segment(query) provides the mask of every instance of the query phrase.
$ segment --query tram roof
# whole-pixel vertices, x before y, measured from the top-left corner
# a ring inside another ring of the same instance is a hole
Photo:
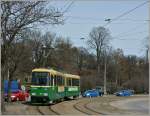
[[[32,72],[48,72],[54,75],[64,75],[62,73],[52,69],[40,68],[35,68],[37,69],[33,69]]]
[[[48,72],[52,74],[53,75],[63,75],[67,78],[73,78],[80,79],[80,76],[76,75],[68,74],[64,74],[53,69],[40,68],[36,68],[31,71],[33,72]]]
[[[69,78],[73,78],[80,79],[80,76],[76,75],[69,74],[65,74],[64,73],[65,77]]]

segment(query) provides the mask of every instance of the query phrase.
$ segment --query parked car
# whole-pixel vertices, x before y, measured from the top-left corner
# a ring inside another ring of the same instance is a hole
[[[99,86],[97,86],[96,89],[99,93],[99,96],[103,96],[104,94],[103,88]]]
[[[20,91],[12,92],[11,95],[11,101],[27,101],[29,96],[29,93],[28,92],[19,90]]]
[[[17,81],[11,81],[10,89],[10,93],[11,101],[26,101],[28,99],[29,95],[30,94],[26,91],[21,90],[21,88],[19,88],[19,85]],[[4,83],[4,93],[5,101],[8,101],[8,80],[5,80]]]
[[[117,96],[130,96],[134,94],[134,91],[132,90],[121,90],[117,92],[114,94]]]
[[[95,97],[99,96],[99,91],[95,90],[88,90],[83,93],[83,97]]]

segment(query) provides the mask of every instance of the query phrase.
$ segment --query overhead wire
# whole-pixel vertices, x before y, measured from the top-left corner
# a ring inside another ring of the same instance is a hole
[[[149,2],[150,1],[146,1],[142,3],[132,9],[129,10],[118,16],[111,20],[107,23],[103,26],[105,26],[113,22],[114,21],[115,21],[124,16],[130,13],[138,8],[139,8]],[[119,36],[112,37],[115,39],[120,40],[127,40],[125,39],[118,39],[118,37],[126,37],[135,33],[131,33],[127,35],[127,32],[124,36],[121,34],[119,34]],[[145,32],[147,31],[141,31],[143,32],[139,31],[141,32],[135,32],[137,33],[136,34],[140,34]],[[136,29],[136,28],[137,27],[133,28]],[[150,20],[145,20],[148,21]],[[123,34],[124,34],[124,33],[123,32]]]
[[[103,21],[105,20],[102,18],[98,18],[88,17],[74,16],[64,16],[66,17],[75,19],[84,20],[84,21],[87,20],[91,20],[96,21],[94,20]],[[120,19],[120,21],[133,21],[142,22],[146,22],[150,21],[150,20],[146,19],[145,20],[139,19],[131,19],[127,18],[129,19]]]
[[[70,23],[74,23],[83,24],[81,23],[86,24],[90,24],[88,23],[94,24],[103,23],[101,22],[67,22]],[[129,22],[120,22],[116,23],[111,23],[114,24],[122,24],[131,23]],[[134,24],[145,24],[145,22],[134,22]],[[132,23],[133,25],[133,22]]]
[[[65,9],[69,2],[68,0],[63,6],[61,9],[61,10]]]
[[[122,35],[114,37],[114,38],[121,37],[125,37],[130,36],[135,34],[139,34],[147,32],[148,34],[148,31],[144,30],[145,31],[141,31],[133,33],[129,33]]]
[[[150,20],[144,20],[130,19],[119,19],[122,17],[130,13],[136,9],[139,8],[149,2],[150,1],[146,1],[140,4],[134,8],[126,12],[125,12],[122,14],[116,17],[109,22],[104,25],[105,26],[109,24],[110,23],[115,24],[119,24],[119,23],[111,23],[114,21],[118,20],[118,19],[122,21],[131,21],[135,22],[136,21],[141,22],[145,22],[150,21]],[[100,19],[96,19],[89,17],[88,18],[86,17],[72,16],[67,16],[65,17],[72,18],[76,18],[80,20],[84,19],[88,20],[86,19],[91,20],[102,20]],[[73,0],[63,12],[69,11],[67,10],[70,9],[70,8],[74,2]],[[90,24],[88,23],[78,23],[70,22],[70,24]],[[116,38],[116,39],[121,40],[128,40],[126,39],[120,39]],[[144,32],[138,32],[138,34],[145,32],[147,31],[142,31]],[[119,37],[123,37],[124,36],[119,36]],[[134,34],[132,33],[133,34],[128,34],[130,35]],[[120,23],[120,25],[121,24],[123,23]],[[127,35],[126,35],[125,36],[129,36]],[[95,24],[97,24],[96,22]]]
[[[126,39],[122,38],[118,38],[114,40],[143,40],[140,38],[134,38]]]
[[[74,3],[75,1],[74,0],[72,1],[71,2],[62,13],[64,13],[68,11]]]
[[[147,3],[150,2],[149,0],[147,1],[146,1],[131,9],[127,11],[116,17],[107,22],[104,26],[104,27],[111,23],[111,22],[115,21],[128,14],[141,7]]]
[[[117,37],[123,34],[125,34],[129,32],[134,31],[140,28],[142,27],[140,26],[145,26],[143,24],[142,25],[138,26],[140,25],[133,27],[135,28],[133,28],[129,30],[116,35],[115,37]],[[143,23],[145,24],[146,24],[148,23]]]

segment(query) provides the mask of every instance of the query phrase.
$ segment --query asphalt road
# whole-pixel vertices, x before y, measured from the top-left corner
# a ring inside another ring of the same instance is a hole
[[[138,111],[139,112],[148,114],[149,112],[149,102],[148,98],[138,98],[136,99],[129,99],[121,101],[118,101],[112,104],[112,105],[121,109],[124,109],[134,111]]]
[[[148,115],[148,96],[139,96],[121,97],[117,97],[113,95],[114,96],[109,95],[111,96],[107,96],[92,98],[82,98],[75,100],[69,100],[57,103],[53,105],[48,105],[42,106],[44,105],[33,105],[27,104],[20,102],[5,103],[6,112],[3,112],[3,114],[8,115],[39,115],[43,114],[50,115],[58,114],[65,115],[69,114],[78,115],[90,114],[94,115],[98,114],[111,115],[123,115],[121,114],[130,115],[134,115],[138,114],[143,115]]]
[[[148,101],[148,99],[143,99],[145,100],[141,99],[136,100],[138,101],[131,101],[124,104],[124,108],[125,107],[128,109],[132,110],[136,110],[142,112],[148,113],[148,107],[149,109],[148,104],[149,106]]]

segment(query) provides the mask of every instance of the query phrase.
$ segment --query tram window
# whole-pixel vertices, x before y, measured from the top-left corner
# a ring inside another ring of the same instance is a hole
[[[64,78],[62,76],[62,85],[64,85]]]
[[[54,86],[53,83],[54,76],[52,74],[51,76],[51,86]]]
[[[75,86],[75,79],[72,79],[72,86]]]
[[[57,81],[57,85],[59,85],[59,76],[56,77]]]
[[[42,77],[40,78],[44,77],[48,77],[48,73],[46,72],[32,72],[32,77],[37,77],[35,78]]]
[[[48,77],[48,83],[50,87],[51,85],[51,77],[49,73],[48,75],[49,79]]]
[[[71,83],[72,79],[69,79],[69,84],[71,87],[72,83],[72,81]]]
[[[56,76],[57,80],[57,85],[59,85],[59,78],[60,77]]]
[[[48,79],[46,78],[38,78],[39,80],[39,85],[46,85]]]
[[[60,77],[60,81],[61,83],[59,84],[63,85],[62,78],[63,77]]]
[[[60,79],[61,81],[61,85],[63,85],[63,79],[61,75]]]
[[[46,72],[32,72],[32,84],[35,85],[47,85],[48,83],[48,73]]]
[[[67,86],[71,86],[72,85],[71,82],[71,78],[70,78],[68,79],[67,80]]]
[[[57,75],[56,79],[57,77],[57,85],[59,85],[59,77]]]
[[[77,79],[72,79],[72,86],[79,86],[79,80]]]
[[[62,85],[62,78],[63,77],[59,76],[58,75],[57,80],[58,85]]]
[[[57,87],[57,76],[55,74],[54,78],[54,82]]]

